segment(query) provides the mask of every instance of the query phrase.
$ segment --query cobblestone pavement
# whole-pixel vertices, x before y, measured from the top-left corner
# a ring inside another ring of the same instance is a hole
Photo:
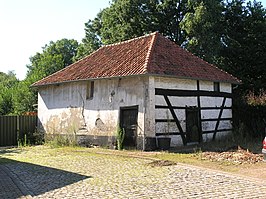
[[[28,198],[30,197],[28,194],[26,187],[25,187],[17,180],[16,176],[12,176],[11,172],[4,166],[2,165],[0,165],[0,197],[1,199],[8,198],[12,199],[13,198]]]
[[[258,181],[252,179],[206,169],[180,164],[170,166],[154,167],[148,165],[152,160],[122,157],[111,155],[101,155],[93,154],[91,155],[64,156],[56,157],[50,157],[48,162],[44,162],[40,159],[33,163],[27,163],[14,160],[11,162],[0,165],[0,198],[42,198],[135,198],[220,198],[266,198],[266,185]]]

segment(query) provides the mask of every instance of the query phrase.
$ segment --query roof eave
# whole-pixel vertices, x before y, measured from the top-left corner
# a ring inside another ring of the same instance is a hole
[[[213,80],[205,78],[198,78],[183,76],[174,75],[160,74],[154,74],[149,73],[145,74],[141,74],[122,76],[116,76],[106,77],[90,78],[84,79],[72,80],[57,82],[49,83],[38,85],[34,85],[34,84],[29,87],[36,88],[43,87],[45,86],[62,84],[67,83],[71,83],[85,81],[91,80],[90,81],[103,79],[107,79],[120,78],[132,77],[141,76],[139,77],[148,76],[165,77],[175,78],[184,79],[198,80],[205,81],[220,82],[225,83],[229,83],[237,85],[239,85],[243,83],[240,81],[234,80],[236,81],[231,80],[233,81],[227,80],[229,81],[223,80]]]

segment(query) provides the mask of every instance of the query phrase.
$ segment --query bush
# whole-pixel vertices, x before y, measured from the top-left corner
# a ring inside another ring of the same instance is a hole
[[[238,129],[239,130],[235,132],[238,133],[240,129],[241,131],[243,136],[248,136],[254,138],[261,138],[265,136],[266,118],[266,93],[262,91],[259,95],[255,95],[253,92],[249,92],[244,98],[238,98],[233,100],[234,104],[233,105],[233,114],[234,122],[233,120],[234,129]],[[244,129],[245,132],[242,132],[241,128],[245,128]]]

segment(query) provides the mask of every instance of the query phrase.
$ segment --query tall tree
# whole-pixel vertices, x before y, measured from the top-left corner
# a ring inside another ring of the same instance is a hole
[[[183,33],[180,28],[179,25],[183,18],[186,12],[187,6],[187,0],[149,0],[151,1],[143,0],[114,0],[110,7],[105,9],[102,14],[102,24],[100,34],[103,43],[105,44],[117,42],[143,35],[151,32],[158,31],[177,43],[181,44],[184,39]]]
[[[102,44],[102,43],[99,36],[100,34],[101,23],[101,19],[102,11],[100,11],[97,15],[97,16],[94,20],[90,20],[86,23],[85,24],[85,38],[82,39],[82,43],[78,46],[77,53],[78,54],[74,57],[75,61],[76,61],[90,54],[94,51],[98,49]]]
[[[189,0],[188,3],[189,10],[186,14],[183,20],[180,25],[182,29],[187,33],[186,41],[184,45],[187,49],[195,54],[200,57],[209,62],[214,63],[218,55],[221,48],[221,42],[220,37],[221,39],[223,27],[221,23],[222,19],[222,14],[224,6],[223,0]]]
[[[227,71],[240,78],[243,82],[241,88],[243,91],[248,90],[253,90],[257,92],[261,89],[266,89],[266,69],[265,65],[266,61],[266,11],[259,2],[254,1],[253,3],[249,2],[245,5],[245,0],[233,0],[227,4],[224,14],[224,33],[222,39],[223,47],[220,56],[220,66]]]
[[[18,84],[18,80],[15,75],[12,71],[9,71],[8,74],[7,74],[0,72],[0,115],[7,115],[12,113],[13,111],[14,106],[13,101],[13,94],[15,91],[16,85]]]
[[[213,63],[231,73],[238,78],[243,80],[243,86],[241,86],[244,90],[251,89],[259,90],[266,87],[266,77],[264,64],[266,59],[265,30],[265,10],[260,3],[255,1],[246,3],[246,0],[143,0],[113,0],[109,7],[101,11],[97,17],[86,24],[86,36],[84,39],[84,44],[81,46],[83,53],[79,58],[91,52],[103,44],[108,44],[121,41],[143,35],[154,31],[158,31],[173,41],[209,62]]]
[[[30,59],[31,64],[27,66],[28,70],[27,76],[26,78],[32,75],[36,76],[36,81],[61,69],[73,63],[73,59],[76,55],[77,54],[78,42],[75,40],[62,39],[55,42],[51,41],[48,45],[46,44],[43,48],[43,52],[41,53],[37,53],[32,57]]]
[[[100,12],[94,20],[89,20],[85,25],[85,30],[86,34],[79,48],[77,59],[79,59],[89,54],[98,48],[103,44],[109,44],[122,41],[143,35],[151,32],[158,31],[178,44],[182,44],[185,39],[185,32],[181,30],[179,25],[187,12],[187,0],[113,0],[110,6]]]
[[[35,89],[30,88],[30,85],[35,82],[73,63],[74,58],[77,54],[78,42],[75,40],[62,39],[55,42],[51,41],[47,46],[46,44],[41,53],[37,53],[32,57],[30,58],[31,64],[27,66],[28,70],[26,78],[18,84],[17,91],[14,95],[14,113],[18,114],[35,110],[33,105],[37,103],[37,93]]]

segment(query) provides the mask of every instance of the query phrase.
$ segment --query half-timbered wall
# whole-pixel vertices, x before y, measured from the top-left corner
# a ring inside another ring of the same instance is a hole
[[[155,91],[155,133],[157,137],[162,136],[170,136],[172,139],[171,144],[172,146],[186,144],[190,141],[187,136],[187,131],[186,110],[197,110],[199,120],[197,125],[198,131],[200,135],[197,141],[207,141],[225,135],[232,130],[231,120],[232,122],[232,112],[231,105],[232,107],[231,84],[229,83],[220,83],[220,92],[215,92],[213,82],[209,81],[202,81],[183,79],[160,77],[155,77],[154,83]]]
[[[151,76],[147,77],[134,77],[103,79],[94,81],[94,90],[93,97],[88,96],[88,85],[86,81],[68,83],[43,87],[39,88],[38,111],[40,123],[46,132],[53,133],[64,133],[73,132],[92,135],[93,138],[100,137],[105,137],[108,141],[110,136],[114,138],[116,126],[119,121],[119,111],[121,107],[138,106],[137,130],[138,142],[138,148],[142,148],[144,137],[151,137],[170,136],[172,139],[172,146],[184,145],[190,142],[187,130],[188,126],[187,115],[192,118],[196,115],[200,119],[197,125],[200,136],[197,141],[207,141],[218,137],[225,134],[230,131],[232,127],[231,123],[232,113],[231,84],[227,83],[220,83],[220,92],[214,92],[213,82],[184,79]]]

